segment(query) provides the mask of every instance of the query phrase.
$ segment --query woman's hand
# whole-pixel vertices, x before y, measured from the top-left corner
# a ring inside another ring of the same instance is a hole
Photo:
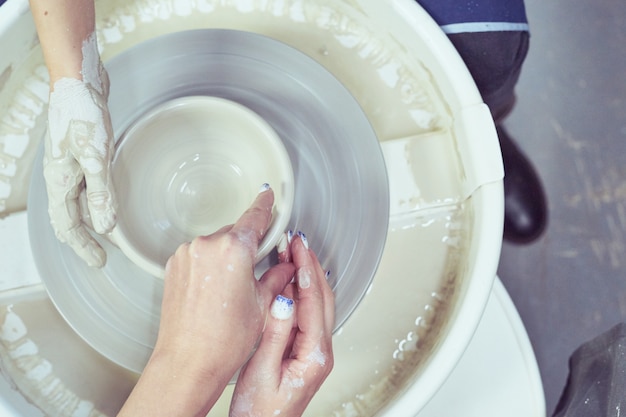
[[[315,255],[309,248],[305,236],[299,233],[280,255],[281,260],[292,260],[297,270],[295,284],[288,287],[273,301],[266,327],[256,352],[244,367],[238,378],[230,409],[230,417],[243,417],[264,416],[299,417],[330,372],[333,366],[332,333],[334,322],[334,296],[326,280],[326,275]]]
[[[196,238],[190,243],[181,245],[167,263],[159,331],[155,349],[143,374],[120,415],[165,415],[206,415],[234,374],[250,355],[261,334],[272,300],[283,291],[293,277],[296,270],[291,263],[282,263],[270,269],[257,281],[254,276],[254,261],[258,246],[270,224],[273,201],[273,191],[269,189],[260,193],[252,205],[233,226],[228,226],[209,236]]]
[[[156,349],[180,356],[187,362],[197,353],[206,359],[212,356],[216,358],[228,381],[251,353],[263,329],[267,312],[274,297],[282,291],[295,274],[293,265],[284,263],[271,268],[258,282],[254,276],[255,258],[258,246],[270,224],[274,194],[270,189],[260,193],[253,204],[232,227],[226,227],[211,235],[194,239],[190,244],[182,244],[166,266],[165,286],[160,330]]]

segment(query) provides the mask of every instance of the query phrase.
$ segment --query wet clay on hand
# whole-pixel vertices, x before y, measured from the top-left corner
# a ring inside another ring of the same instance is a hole
[[[59,240],[70,245],[79,256],[91,266],[102,267],[106,261],[106,254],[89,233],[82,218],[89,218],[95,232],[103,234],[111,231],[116,222],[115,203],[110,172],[111,162],[114,150],[114,142],[107,104],[108,88],[108,78],[98,56],[95,36],[91,35],[83,44],[83,79],[61,78],[54,83],[50,96],[48,115],[48,130],[45,142],[44,171],[49,201],[49,213],[52,225]],[[86,192],[88,213],[81,213],[79,199],[81,192]]]

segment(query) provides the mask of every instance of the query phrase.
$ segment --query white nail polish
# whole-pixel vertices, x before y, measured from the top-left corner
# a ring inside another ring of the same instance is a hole
[[[279,320],[286,320],[292,317],[294,307],[294,302],[292,299],[285,297],[279,294],[272,303],[270,312],[273,317]]]
[[[265,183],[260,187],[259,194],[263,192],[267,191],[271,188],[269,184],[267,183]]]
[[[306,289],[310,287],[311,283],[311,274],[308,268],[304,267],[297,270],[297,278],[298,286],[302,289]]]

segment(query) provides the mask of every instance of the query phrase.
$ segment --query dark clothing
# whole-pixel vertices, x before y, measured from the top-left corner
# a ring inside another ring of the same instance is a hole
[[[496,123],[501,122],[511,111],[515,103],[515,97],[514,90],[520,75],[521,69],[529,48],[529,33],[524,31],[506,31],[504,32],[485,32],[448,34],[449,38],[463,59],[473,78],[484,101],[488,106]]]
[[[523,0],[416,0],[427,11],[446,33],[468,68],[484,101],[490,109],[494,120],[498,123],[509,114],[515,103],[514,89],[519,77],[522,65],[528,51],[529,43],[528,25]]]
[[[523,0],[418,0],[418,2],[441,27],[447,33],[498,31],[527,31],[528,27],[524,4]]]

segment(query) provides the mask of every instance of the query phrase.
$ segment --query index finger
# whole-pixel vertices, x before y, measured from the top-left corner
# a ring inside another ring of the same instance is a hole
[[[263,184],[258,195],[252,204],[243,214],[232,227],[231,232],[242,238],[249,242],[251,248],[255,254],[261,241],[266,233],[272,218],[272,208],[274,201],[274,195],[273,191],[268,184]]]

